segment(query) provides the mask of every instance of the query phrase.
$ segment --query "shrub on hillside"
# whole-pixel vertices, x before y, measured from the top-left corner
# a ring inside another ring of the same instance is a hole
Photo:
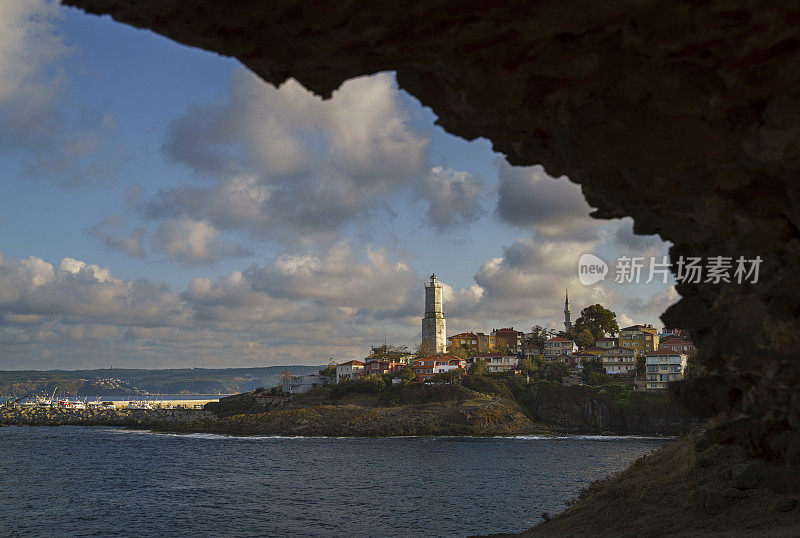
[[[513,397],[506,384],[504,381],[496,380],[484,375],[467,375],[462,378],[461,385],[474,391],[487,394],[496,395],[509,398]]]
[[[381,376],[371,376],[352,380],[345,380],[335,385],[331,386],[330,395],[330,399],[338,399],[348,394],[359,393],[366,393],[373,394],[381,392],[387,385],[386,381]]]
[[[389,406],[410,405],[417,405],[438,402],[451,401],[455,400],[460,401],[466,398],[468,394],[463,388],[456,384],[440,385],[428,385],[420,383],[410,383],[408,384],[396,385],[386,388],[381,394],[381,398],[384,404]]]

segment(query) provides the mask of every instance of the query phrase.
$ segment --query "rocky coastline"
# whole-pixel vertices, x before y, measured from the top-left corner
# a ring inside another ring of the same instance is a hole
[[[628,426],[621,428],[613,421],[596,419],[597,412],[587,414],[586,407],[602,409],[596,397],[572,399],[559,395],[563,412],[544,412],[538,400],[529,399],[521,403],[512,398],[478,392],[458,386],[438,387],[412,386],[376,394],[351,393],[341,396],[326,389],[307,394],[285,397],[253,392],[228,397],[208,404],[202,409],[79,409],[0,407],[0,425],[52,426],[67,425],[118,427],[166,432],[189,433],[212,433],[225,435],[350,436],[366,437],[439,435],[484,436],[540,434],[675,435],[686,425],[682,422],[649,424],[633,429]]]
[[[16,406],[0,407],[0,426],[58,426],[69,425],[92,426],[123,427],[135,429],[151,429],[164,430],[182,428],[188,425],[213,418],[214,414],[206,410],[184,409],[71,409],[49,408],[27,408]]]
[[[468,401],[387,407],[343,402],[336,405],[312,405],[297,407],[283,404],[271,409],[261,409],[221,416],[207,409],[103,409],[99,410],[77,409],[0,407],[0,425],[35,426],[57,426],[70,425],[120,427],[165,432],[190,433],[211,433],[242,436],[258,435],[317,436],[375,436],[450,435],[481,436],[525,434],[550,431],[545,427],[535,425],[514,405],[489,396],[477,395]]]

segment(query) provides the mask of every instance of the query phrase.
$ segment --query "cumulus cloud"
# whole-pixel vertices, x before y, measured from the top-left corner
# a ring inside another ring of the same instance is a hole
[[[139,227],[129,232],[125,232],[126,226],[126,222],[124,218],[116,214],[105,217],[97,224],[90,228],[89,233],[93,236],[101,240],[105,246],[112,250],[120,251],[130,256],[141,258],[147,257],[144,248],[144,238],[146,231],[143,227]]]
[[[185,218],[166,220],[159,225],[153,236],[152,242],[155,249],[184,265],[190,266],[208,264],[212,264],[224,258],[234,258],[248,255],[252,253],[240,245],[219,239],[220,232],[212,225],[207,222]]]
[[[413,127],[404,99],[390,75],[382,74],[348,81],[327,101],[322,101],[291,79],[278,89],[265,84],[249,72],[240,71],[232,78],[230,95],[220,103],[193,106],[172,123],[162,148],[166,157],[213,181],[211,186],[186,185],[160,191],[146,206],[146,214],[153,218],[180,215],[198,219],[206,217],[218,228],[245,228],[258,235],[295,241],[301,235],[307,242],[317,239],[331,240],[339,228],[350,221],[373,213],[387,195],[398,191],[427,174],[430,136]]]
[[[428,206],[426,214],[428,222],[438,230],[445,230],[451,228],[468,225],[480,219],[485,213],[482,204],[484,196],[483,179],[463,171],[457,171],[448,167],[434,166],[426,176],[415,184],[415,193],[418,198],[426,202]]]
[[[65,44],[60,28],[63,13],[57,3],[44,0],[28,0],[23,2],[4,1],[0,5],[0,116],[0,151],[21,151],[20,171],[23,175],[50,179],[66,186],[77,186],[88,182],[112,177],[126,154],[125,149],[116,143],[111,135],[116,127],[113,116],[84,105],[64,106],[60,99],[68,79],[65,63],[76,51]]]
[[[94,322],[111,325],[139,324],[144,326],[161,325],[185,325],[193,314],[192,310],[164,285],[145,280],[127,281],[114,277],[108,269],[70,258],[63,258],[57,268],[41,258],[33,257],[17,261],[0,259],[0,308],[11,314],[3,319],[9,323],[31,323],[39,317],[50,319],[56,316],[68,323]]]
[[[547,175],[542,166],[522,167],[512,167],[504,160],[499,159],[496,163],[499,171],[498,200],[496,210],[496,214],[500,220],[516,226],[534,230],[539,234],[562,239],[587,241],[596,237],[598,223],[588,217],[591,210],[584,198],[579,186],[569,181],[566,177],[554,178]]]
[[[617,251],[630,257],[636,256],[647,257],[658,257],[659,259],[667,254],[669,249],[670,243],[662,240],[658,235],[636,235],[633,230],[633,220],[630,218],[626,218],[621,221],[619,225],[613,233],[612,238],[613,243]]]

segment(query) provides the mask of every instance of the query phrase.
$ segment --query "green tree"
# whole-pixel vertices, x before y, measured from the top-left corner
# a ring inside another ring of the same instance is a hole
[[[414,355],[417,359],[431,355],[435,353],[434,346],[429,343],[421,343],[416,347]]]
[[[517,366],[520,371],[525,375],[534,375],[538,370],[532,359],[529,357],[525,357],[519,361]]]
[[[403,366],[398,375],[399,378],[407,381],[411,381],[415,379],[416,375],[411,367],[407,365]]]
[[[646,371],[646,357],[642,356],[636,357],[636,373],[638,377],[644,378]]]
[[[586,329],[584,329],[575,335],[573,340],[580,348],[584,348],[593,346],[595,342],[595,339],[590,331]]]
[[[319,375],[330,377],[336,379],[336,364],[332,362],[325,367],[319,370]]]
[[[486,362],[482,359],[478,359],[471,364],[468,369],[468,375],[483,375],[488,372],[488,368]]]
[[[461,379],[462,373],[460,369],[453,369],[447,371],[436,374],[430,379],[434,382],[451,384],[456,382]]]
[[[698,376],[698,369],[697,352],[693,350],[689,355],[687,361],[687,365],[684,371],[684,378],[688,379],[692,379]]]
[[[535,356],[531,357],[526,357],[520,360],[517,367],[522,371],[523,374],[532,376],[533,377],[539,377],[539,375],[544,369],[546,365],[546,361],[540,356]]]
[[[544,345],[545,341],[554,335],[554,331],[545,328],[539,325],[537,325],[532,327],[530,335],[526,336],[526,340],[528,344],[538,348],[542,351],[544,350]]]
[[[581,374],[583,382],[590,385],[597,385],[604,384],[608,380],[607,375],[601,362],[598,358],[597,360],[591,360],[584,362]]]
[[[565,377],[569,374],[569,366],[563,362],[557,361],[552,361],[547,363],[543,371],[543,377],[547,380],[561,383]]]
[[[460,346],[451,346],[450,354],[462,359],[467,359],[470,355],[469,348],[465,343]]]
[[[615,334],[620,330],[616,318],[616,314],[599,304],[594,304],[583,309],[579,318],[575,321],[574,326],[575,331],[578,335],[584,330],[588,330],[592,335],[595,340],[602,338],[607,335],[611,335]]]

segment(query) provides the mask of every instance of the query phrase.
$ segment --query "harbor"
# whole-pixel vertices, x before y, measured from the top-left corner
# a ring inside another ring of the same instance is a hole
[[[83,397],[58,396],[55,390],[50,396],[29,394],[19,398],[9,397],[0,397],[0,406],[9,407],[17,407],[23,409],[30,409],[93,410],[111,409],[116,410],[191,409],[202,409],[204,405],[210,402],[217,402],[222,397],[229,396],[224,394],[210,395],[149,395],[93,397],[95,398]]]

